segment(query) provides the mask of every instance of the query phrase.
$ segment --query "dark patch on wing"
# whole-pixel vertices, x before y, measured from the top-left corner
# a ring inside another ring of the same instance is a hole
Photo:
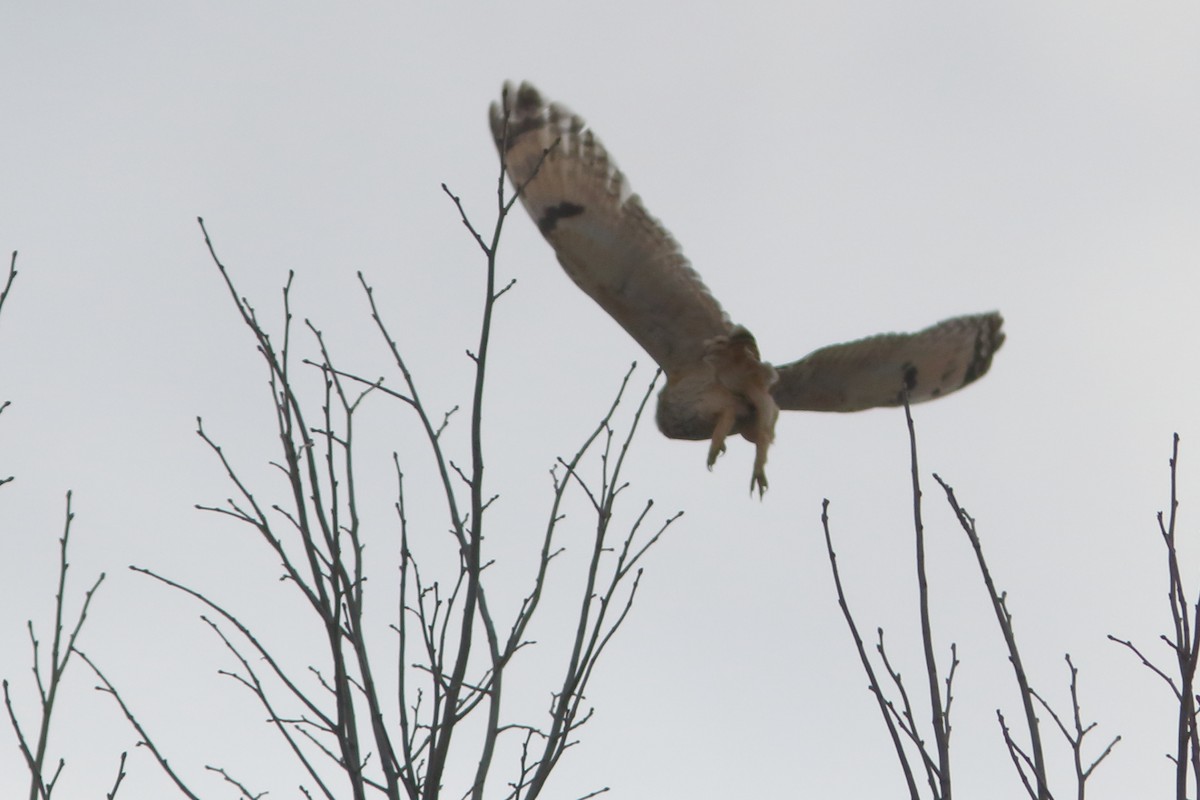
[[[555,228],[559,220],[581,215],[585,211],[585,207],[568,201],[564,201],[554,206],[548,207],[537,222],[539,228],[543,235],[549,235]]]
[[[514,111],[520,116],[526,117],[538,114],[545,104],[538,90],[529,83],[524,81],[520,85],[516,93]]]
[[[538,117],[521,118],[509,117],[507,132],[508,137],[507,146],[503,147],[506,152],[512,149],[520,138],[527,133],[545,127],[546,123],[545,119]],[[501,134],[495,136],[497,146],[501,145],[499,138]]]
[[[994,354],[1003,340],[1002,336],[997,336],[999,325],[998,320],[989,320],[987,326],[977,331],[971,360],[966,369],[962,385],[966,386],[976,380],[988,371]]]
[[[504,109],[497,109],[493,105],[493,130],[497,145],[503,145],[505,151],[511,149],[521,137],[527,133],[543,128],[548,124],[547,114],[543,113],[544,102],[536,89],[527,83],[522,83],[515,93],[506,85],[503,100]],[[500,140],[505,128],[505,116],[507,116],[507,142],[503,144]]]
[[[905,388],[910,392],[916,388],[918,372],[916,366],[910,363],[906,363],[903,367],[903,377]]]

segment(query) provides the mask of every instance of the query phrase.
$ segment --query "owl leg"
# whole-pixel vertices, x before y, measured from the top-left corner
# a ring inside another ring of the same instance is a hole
[[[776,371],[772,366],[761,361],[755,338],[747,329],[739,325],[733,327],[729,335],[716,337],[706,342],[705,362],[712,367],[718,382],[735,397],[734,403],[724,408],[718,419],[709,458],[710,468],[736,420],[738,407],[747,404],[751,409],[742,408],[743,418],[736,431],[756,444],[756,455],[750,490],[757,488],[761,498],[767,486],[765,467],[768,449],[774,437],[774,426],[779,410],[768,389],[778,380]]]
[[[756,453],[751,483],[751,494],[757,489],[760,497],[764,494],[768,484],[765,472],[765,465],[769,448],[774,438],[774,428],[780,410],[768,390],[764,387],[752,393],[750,399],[754,403],[756,412],[753,428],[742,435],[756,444]]]
[[[760,499],[764,496],[765,492],[768,487],[768,482],[765,473],[766,452],[767,448],[763,447],[759,447],[756,454],[755,466],[750,485],[750,492],[752,496],[757,488]]]
[[[727,405],[720,413],[715,423],[707,460],[707,466],[711,471],[719,455],[725,452],[725,440],[732,431],[736,422],[736,409],[731,405]]]

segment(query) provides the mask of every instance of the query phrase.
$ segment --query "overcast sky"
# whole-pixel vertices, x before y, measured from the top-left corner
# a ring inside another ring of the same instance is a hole
[[[526,79],[586,117],[733,318],[753,330],[767,359],[787,362],[825,344],[998,308],[1009,336],[986,380],[917,410],[939,652],[958,642],[954,735],[956,777],[962,796],[1008,798],[1021,793],[995,727],[995,708],[1017,713],[1017,696],[969,549],[928,473],[943,475],[977,519],[997,582],[1007,591],[1032,682],[1063,704],[1068,650],[1080,668],[1085,713],[1101,722],[1093,744],[1125,737],[1088,787],[1093,800],[1169,794],[1173,715],[1170,691],[1104,636],[1133,637],[1167,660],[1155,637],[1169,625],[1155,512],[1166,507],[1171,432],[1182,434],[1181,501],[1189,567],[1200,548],[1193,509],[1200,505],[1200,371],[1196,356],[1200,280],[1200,7],[1187,0],[729,4],[625,1],[598,4],[254,3],[4,4],[0,24],[0,252],[19,250],[19,276],[0,325],[0,473],[17,479],[0,490],[0,669],[32,716],[26,618],[48,638],[65,491],[74,490],[73,601],[99,571],[108,573],[80,642],[157,732],[170,758],[208,797],[234,796],[202,767],[221,764],[270,797],[293,797],[300,778],[242,692],[215,671],[232,666],[190,602],[125,569],[143,564],[210,591],[293,653],[310,630],[269,553],[244,529],[192,508],[230,495],[222,469],[194,434],[196,416],[270,496],[275,443],[265,374],[206,251],[195,218],[201,215],[240,288],[275,326],[287,270],[295,270],[294,311],[318,324],[347,368],[393,376],[354,273],[365,273],[434,410],[467,403],[484,265],[439,184],[447,183],[482,227],[493,220],[497,166],[485,116],[504,79]],[[739,439],[709,474],[703,444],[667,441],[647,423],[634,439],[626,513],[652,496],[662,513],[687,512],[648,558],[640,598],[588,693],[598,711],[564,761],[550,796],[569,799],[606,785],[620,798],[901,797],[904,784],[835,602],[818,515],[828,497],[843,575],[863,629],[884,625],[906,676],[919,674],[907,443],[901,411],[840,415],[784,414],[768,466],[771,488],[762,503],[746,494],[754,448]],[[634,359],[639,387],[650,379],[649,358],[568,280],[523,212],[506,230],[499,271],[517,282],[498,307],[487,418],[494,555],[516,570],[532,550],[549,504],[548,467],[583,441]],[[364,456],[379,584],[394,574],[390,454],[397,450],[414,482],[411,514],[431,541],[446,534],[438,497],[420,488],[428,454],[406,410],[380,400],[365,413],[372,445]],[[68,798],[101,795],[134,735],[78,662],[70,672],[50,753],[69,759],[59,792]],[[142,750],[131,754],[123,800],[169,796],[158,769]],[[0,795],[16,797],[25,780],[11,734],[0,730]],[[535,674],[562,660],[552,636],[524,655]],[[1068,778],[1070,752],[1046,729],[1057,777]],[[463,461],[464,416],[449,435]]]

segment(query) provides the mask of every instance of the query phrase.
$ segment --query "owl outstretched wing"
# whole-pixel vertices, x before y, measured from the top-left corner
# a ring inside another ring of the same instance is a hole
[[[523,82],[518,89],[506,83],[501,103],[492,103],[489,116],[493,138],[504,156],[507,172],[527,209],[570,277],[641,345],[669,375],[702,367],[706,340],[731,332],[731,324],[667,230],[649,214],[605,149],[582,119],[558,104],[547,103],[533,86]]]
[[[662,433],[676,439],[711,439],[708,461],[710,468],[728,436],[739,434],[756,445],[751,486],[761,492],[767,486],[764,468],[779,409],[845,412],[933,399],[954,392],[985,374],[1004,339],[999,313],[957,317],[913,334],[887,334],[822,348],[793,363],[775,369],[761,360],[755,339],[743,326],[733,326],[665,228],[647,211],[605,149],[581,119],[559,105],[546,102],[532,86],[524,82],[517,89],[506,83],[501,103],[490,106],[490,127],[508,174],[523,202],[569,276],[619,323],[665,370],[669,379],[659,395],[656,420]]]
[[[912,334],[883,334],[852,342],[824,347],[795,362],[777,368],[779,379],[770,391],[780,409],[845,412],[902,404],[905,389],[912,403],[941,397],[968,385],[986,373],[996,352],[1004,341],[1001,315],[996,312],[952,318]]]

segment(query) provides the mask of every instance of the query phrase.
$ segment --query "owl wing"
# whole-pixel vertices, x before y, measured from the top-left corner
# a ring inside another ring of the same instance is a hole
[[[903,389],[907,388],[910,402],[920,402],[949,394],[975,381],[988,371],[994,354],[1004,342],[1001,315],[994,312],[950,319],[915,333],[879,335],[852,342],[824,347],[795,362],[777,368],[780,380],[772,387],[772,395],[781,409],[846,412],[902,404]]]
[[[516,91],[506,83],[501,103],[490,106],[490,122],[494,140],[502,152],[510,179],[521,193],[521,199],[568,275],[630,334],[669,375],[701,365],[705,341],[732,329],[727,317],[688,262],[671,234],[648,212],[584,121],[559,105],[546,103],[533,86],[523,82]]]

